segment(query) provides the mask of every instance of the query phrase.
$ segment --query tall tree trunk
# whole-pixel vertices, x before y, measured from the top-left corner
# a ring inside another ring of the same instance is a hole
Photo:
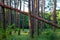
[[[23,19],[22,26],[23,32],[24,30],[24,19],[25,15],[23,15]],[[23,12],[25,9],[25,1],[23,0],[24,1],[23,4]]]
[[[20,35],[20,14],[19,12],[19,16],[18,23],[19,21],[18,26],[19,30],[18,31],[18,35]],[[20,7],[20,11],[21,9],[21,0],[19,1]]]
[[[8,9],[5,9],[5,19],[7,25],[8,23]],[[5,4],[8,5],[8,1],[6,0],[5,0]]]
[[[34,7],[34,13],[35,11],[34,15],[38,17],[39,11],[39,0],[34,0],[34,4],[36,4],[32,7]],[[35,24],[34,24],[36,27],[36,32],[39,37],[39,30],[38,25],[38,21],[39,20],[35,19]]]
[[[20,35],[20,14],[18,14],[18,27],[19,31],[18,29],[18,35]]]
[[[1,16],[1,22],[2,24],[3,36],[2,38],[6,40],[6,36],[5,32],[6,32],[5,20],[5,12],[4,7],[1,7],[1,13],[2,11]],[[4,3],[4,0],[2,0],[0,1]]]
[[[8,26],[11,26],[11,10],[8,9]]]
[[[15,28],[15,32],[16,34],[17,22],[17,12],[14,11],[14,20]],[[14,0],[14,7],[17,8],[17,2],[18,1]]]
[[[56,0],[53,0],[53,21],[56,25],[57,24],[56,13]],[[54,26],[53,28],[54,32],[56,28]]]
[[[15,34],[16,32],[16,12],[14,10],[14,22]],[[16,8],[16,5],[15,0],[14,1],[14,8]]]
[[[9,8],[8,11],[8,27],[12,26],[11,25],[11,23],[12,17],[11,19],[12,12]],[[8,5],[11,6],[11,1],[13,0],[8,0]],[[11,36],[11,32],[10,30],[10,34]]]
[[[41,17],[44,18],[44,17],[45,8],[44,10],[45,6],[44,4],[46,4],[44,2],[46,1],[42,0],[41,1]],[[44,31],[44,22],[41,22],[42,31]]]
[[[30,0],[28,2],[28,12],[29,10],[28,18],[29,24],[30,34],[31,40],[32,40],[34,32],[34,18],[31,17],[31,14],[34,12],[32,11],[33,9],[33,5],[32,5],[33,1],[33,0],[32,1]],[[32,6],[32,10],[31,11],[31,6]],[[32,2],[32,3],[31,4],[31,2]]]

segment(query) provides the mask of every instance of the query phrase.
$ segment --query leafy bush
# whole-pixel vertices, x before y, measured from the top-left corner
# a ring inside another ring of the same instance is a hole
[[[60,35],[58,37],[57,33],[56,33],[51,30],[47,30],[49,31],[42,32],[41,37],[42,39],[49,40],[60,40],[60,37],[59,39]]]

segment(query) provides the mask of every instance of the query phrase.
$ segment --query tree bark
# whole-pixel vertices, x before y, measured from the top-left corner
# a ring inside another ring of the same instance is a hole
[[[56,0],[53,0],[53,23],[57,24],[56,12]],[[56,28],[54,26],[53,28],[54,32]]]
[[[14,22],[15,34],[16,32],[16,12],[14,10]],[[16,1],[14,0],[14,8],[16,8]]]
[[[19,36],[20,34],[20,13],[17,15],[19,15],[18,24],[18,29],[19,27],[18,34]],[[20,11],[21,9],[21,0],[19,1],[20,5]]]
[[[39,0],[34,0],[34,5],[35,3],[34,8],[34,13],[35,11],[34,16],[35,14],[38,18],[39,10]],[[34,24],[36,28],[36,33],[39,37],[39,32],[38,21],[39,20],[35,19],[35,24]]]
[[[8,27],[10,27],[12,22],[12,10],[8,9]],[[11,1],[13,0],[8,0],[8,4],[7,5],[11,6]],[[12,34],[11,30],[10,32],[10,36]]]
[[[31,39],[35,36],[33,36],[34,32],[34,18],[31,17],[31,15],[33,12],[33,5],[32,5],[33,1],[33,0],[32,1],[30,0],[28,2],[28,12],[29,10],[28,18],[29,24],[30,34],[31,40],[33,40]],[[32,10],[31,11],[31,6],[32,6]],[[32,2],[32,3],[31,4],[31,2]]]
[[[1,10],[2,14],[1,12],[1,17],[2,29],[3,33],[4,33],[2,38],[6,40],[6,33],[5,35],[6,30],[5,21],[5,12],[4,7],[1,7]],[[4,0],[2,0],[0,1],[4,3]]]
[[[45,4],[44,2],[46,1],[42,0],[41,1],[41,18],[44,18],[45,7],[44,3]],[[42,31],[44,31],[44,22],[41,22]]]
[[[23,20],[22,25],[22,29],[24,32],[24,19],[25,15],[23,15]],[[25,11],[25,0],[23,3],[23,11]]]

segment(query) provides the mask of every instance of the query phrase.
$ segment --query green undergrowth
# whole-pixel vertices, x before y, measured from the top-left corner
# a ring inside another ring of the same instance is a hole
[[[24,29],[24,32],[21,28],[21,35],[18,35],[18,31],[17,29],[15,34],[14,30],[12,30],[12,34],[10,35],[8,30],[6,30],[5,36],[6,34],[6,39],[3,39],[2,37],[4,33],[1,31],[1,28],[0,30],[0,40],[30,40],[31,38],[30,39],[30,34],[28,29]],[[60,29],[56,29],[56,31],[55,32],[50,29],[46,29],[38,34],[40,35],[38,37],[35,32],[33,40],[60,40],[60,32],[59,31]]]

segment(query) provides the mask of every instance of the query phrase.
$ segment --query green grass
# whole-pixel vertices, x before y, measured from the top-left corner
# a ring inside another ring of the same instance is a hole
[[[41,32],[39,36],[38,37],[35,33],[34,36],[33,40],[60,40],[60,34],[59,29],[54,32],[50,29],[46,29],[45,31]],[[9,35],[9,34],[10,33],[6,32],[6,37],[7,35],[6,40],[9,40],[30,40],[30,36],[28,28],[27,30],[26,28],[23,32],[21,28],[21,35],[18,35],[18,31],[17,30],[15,34],[13,29],[12,34],[13,35]],[[5,39],[2,38],[2,39],[0,39],[1,40],[5,40]],[[0,30],[0,32],[1,32],[1,31]],[[1,38],[1,35],[0,37]]]

